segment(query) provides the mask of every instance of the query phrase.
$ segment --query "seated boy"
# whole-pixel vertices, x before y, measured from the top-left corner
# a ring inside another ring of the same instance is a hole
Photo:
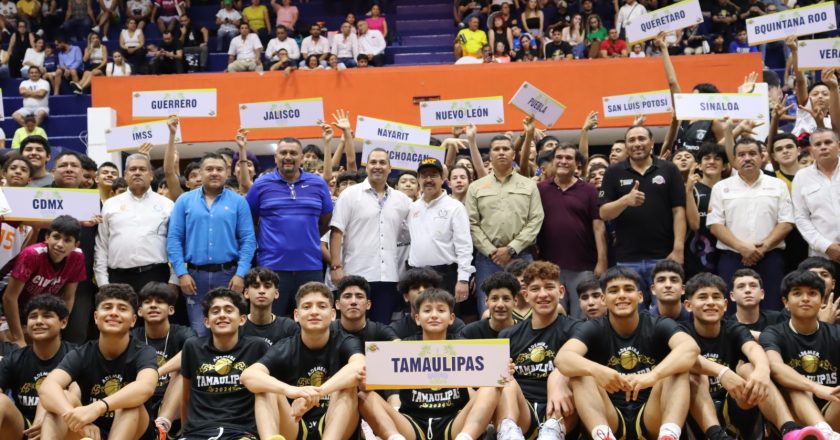
[[[59,364],[43,381],[39,390],[40,401],[47,413],[42,426],[41,439],[61,439],[71,433],[90,438],[137,439],[151,435],[155,431],[144,404],[154,393],[158,378],[155,350],[130,335],[130,330],[136,320],[137,297],[130,285],[114,283],[102,286],[95,298],[94,320],[100,334],[98,339],[87,342],[76,350],[69,352]],[[74,381],[81,390],[81,400],[66,391]]]
[[[67,353],[75,349],[75,346],[61,339],[61,330],[66,327],[69,313],[64,301],[51,295],[42,295],[32,299],[28,304],[25,312],[27,331],[32,343],[5,357],[0,363],[0,392],[10,392],[10,399],[3,395],[0,399],[0,438],[9,439],[20,439],[24,433],[28,437],[37,436],[40,432],[43,419],[46,414],[39,402],[37,386],[62,360]]]
[[[12,341],[21,346],[24,344],[20,314],[25,308],[27,302],[37,295],[48,294],[62,297],[67,306],[68,310],[72,310],[78,283],[86,279],[85,256],[78,247],[81,230],[81,225],[75,218],[64,215],[56,218],[52,222],[45,242],[34,244],[23,249],[16,258],[9,283],[3,295],[3,308],[7,320]]]
[[[590,320],[601,317],[606,315],[607,311],[603,292],[601,289],[599,279],[591,272],[586,272],[576,287],[580,304],[580,309],[582,312],[585,320]]]
[[[272,313],[272,305],[279,297],[279,277],[273,270],[262,267],[256,267],[249,270],[244,277],[244,296],[249,302],[250,311],[247,315],[245,323],[241,328],[241,336],[251,336],[263,338],[271,345],[284,338],[293,334],[298,331],[298,327],[294,320],[284,317],[278,317]]]
[[[367,341],[391,341],[399,338],[391,327],[378,322],[372,321],[366,318],[366,313],[370,308],[371,302],[369,298],[370,292],[370,285],[363,277],[354,275],[347,275],[339,281],[336,287],[337,295],[336,310],[340,313],[340,317],[332,322],[330,331],[342,331],[347,334],[357,337],[363,343]]]
[[[420,334],[421,330],[413,317],[416,312],[412,308],[417,297],[422,291],[428,288],[439,288],[442,280],[440,275],[432,269],[426,268],[413,268],[405,272],[402,276],[398,284],[398,291],[403,295],[404,299],[409,306],[409,311],[399,320],[390,325],[400,339],[405,339],[410,336],[416,336]],[[466,325],[463,321],[456,317],[449,329],[449,333],[456,334]]]
[[[781,312],[767,309],[760,309],[760,303],[764,298],[763,281],[760,275],[754,270],[747,268],[741,268],[734,273],[732,279],[732,289],[730,296],[736,307],[735,314],[730,317],[748,328],[756,339],[760,333],[768,326],[781,322],[785,320]]]
[[[420,440],[437,438],[463,440],[478,439],[485,431],[496,408],[499,398],[499,388],[480,387],[475,391],[468,388],[444,389],[400,389],[401,406],[398,411],[375,393],[365,393],[359,410],[379,438],[393,440]],[[422,331],[421,336],[413,336],[408,340],[449,340],[448,329],[454,320],[454,297],[443,289],[431,288],[423,291],[416,299],[413,309],[417,311],[415,318]]]
[[[486,295],[486,304],[489,317],[466,325],[460,332],[461,339],[493,339],[498,338],[499,332],[514,325],[514,321],[512,315],[516,297],[521,289],[520,284],[515,276],[506,272],[497,272],[485,280],[481,286]]]
[[[242,382],[256,397],[256,419],[260,437],[267,439],[279,434],[288,439],[347,439],[356,432],[359,425],[358,401],[356,393],[357,386],[363,377],[365,368],[364,347],[359,339],[343,332],[331,331],[330,324],[335,316],[332,294],[324,283],[310,282],[300,287],[296,295],[295,319],[300,325],[300,332],[275,343],[268,352],[242,374]]]

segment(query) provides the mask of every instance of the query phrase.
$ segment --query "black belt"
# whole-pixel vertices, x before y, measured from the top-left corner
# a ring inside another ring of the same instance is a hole
[[[195,265],[191,263],[186,263],[188,269],[209,272],[217,272],[234,268],[239,264],[234,261],[226,263],[218,264]]]
[[[147,272],[156,269],[163,267],[168,267],[168,263],[156,263],[152,264],[130,268],[108,268],[108,270],[118,273],[132,273],[134,274]]]
[[[431,269],[437,272],[444,272],[453,270],[457,270],[459,264],[455,263],[446,265],[426,266],[421,266],[423,267]],[[409,269],[414,269],[419,267],[410,266],[407,262],[406,265]]]

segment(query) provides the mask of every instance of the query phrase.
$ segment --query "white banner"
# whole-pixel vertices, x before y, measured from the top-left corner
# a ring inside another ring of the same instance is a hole
[[[132,94],[132,118],[158,118],[176,115],[182,118],[193,117],[215,117],[217,113],[217,94],[216,89],[190,89],[184,90],[139,91]]]
[[[269,102],[247,103],[239,105],[240,127],[249,129],[318,126],[324,119],[323,98],[314,98]]]
[[[96,215],[100,214],[100,198],[98,190],[46,188],[34,187],[3,187],[2,191],[10,205],[14,207],[12,214],[5,216],[5,220],[26,221],[51,220],[61,215],[69,215],[81,221],[91,220]]]
[[[840,38],[827,38],[829,39],[801,40],[798,43],[798,70],[817,70],[840,67]]]
[[[702,23],[703,19],[701,8],[698,0],[684,0],[672,5],[655,10],[630,20],[626,26],[626,39],[629,47],[633,44],[654,38],[658,33],[678,30]]]
[[[674,94],[674,103],[677,120],[718,120],[728,116],[732,119],[739,120],[743,119],[758,120],[764,119],[768,113],[769,105],[766,96],[756,93],[719,93],[715,94],[695,93]]]
[[[547,127],[550,127],[561,117],[565,110],[565,106],[526,81],[523,83],[509,103],[520,109],[527,114],[532,116]]]
[[[365,166],[367,158],[372,150],[379,148],[388,152],[392,169],[399,170],[403,170],[416,171],[420,162],[427,158],[437,158],[441,163],[445,163],[445,148],[436,146],[425,145],[397,142],[381,139],[358,139],[363,143],[362,161]]]
[[[167,120],[161,120],[123,126],[111,128],[106,130],[106,152],[116,152],[136,149],[145,143],[150,143],[153,145],[166,145],[169,141],[169,129],[167,124]],[[181,130],[181,126],[179,123],[175,135],[175,143],[182,143]]]
[[[756,45],[774,41],[783,40],[790,35],[809,35],[834,30],[837,26],[834,1],[830,1],[753,18],[747,20],[747,27],[749,45]]]
[[[356,138],[374,140],[378,139],[391,141],[397,143],[402,143],[422,145],[428,145],[431,137],[431,130],[407,124],[374,118],[361,115],[357,117],[357,121],[355,134]]]
[[[391,342],[365,342],[366,370],[366,384],[368,389],[451,388],[476,387],[503,387],[509,374],[509,339],[488,339],[482,340],[395,341]]]
[[[504,107],[503,96],[463,99],[432,101],[423,102],[420,106],[421,116],[421,125],[425,127],[446,126],[461,126],[470,124],[485,125],[500,124],[504,123]]]
[[[671,95],[670,90],[658,90],[649,92],[603,97],[603,113],[605,117],[635,116],[644,114],[669,113],[673,111]]]

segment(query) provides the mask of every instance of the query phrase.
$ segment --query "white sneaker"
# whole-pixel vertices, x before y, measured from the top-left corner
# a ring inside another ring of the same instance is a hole
[[[97,26],[92,27],[91,31],[95,33],[99,33],[100,29],[100,28],[97,24]]]
[[[103,36],[102,38],[102,42],[108,42],[109,40],[107,36]]]
[[[509,419],[504,419],[497,430],[497,440],[524,440],[524,436],[520,427],[516,423]]]
[[[565,439],[565,434],[564,427],[555,418],[550,418],[539,427],[539,434],[536,440],[561,440]]]

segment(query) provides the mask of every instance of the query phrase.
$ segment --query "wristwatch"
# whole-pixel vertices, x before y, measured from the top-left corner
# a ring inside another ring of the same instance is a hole
[[[508,253],[510,254],[511,258],[515,258],[517,255],[518,254],[516,250],[511,246],[507,246]]]

